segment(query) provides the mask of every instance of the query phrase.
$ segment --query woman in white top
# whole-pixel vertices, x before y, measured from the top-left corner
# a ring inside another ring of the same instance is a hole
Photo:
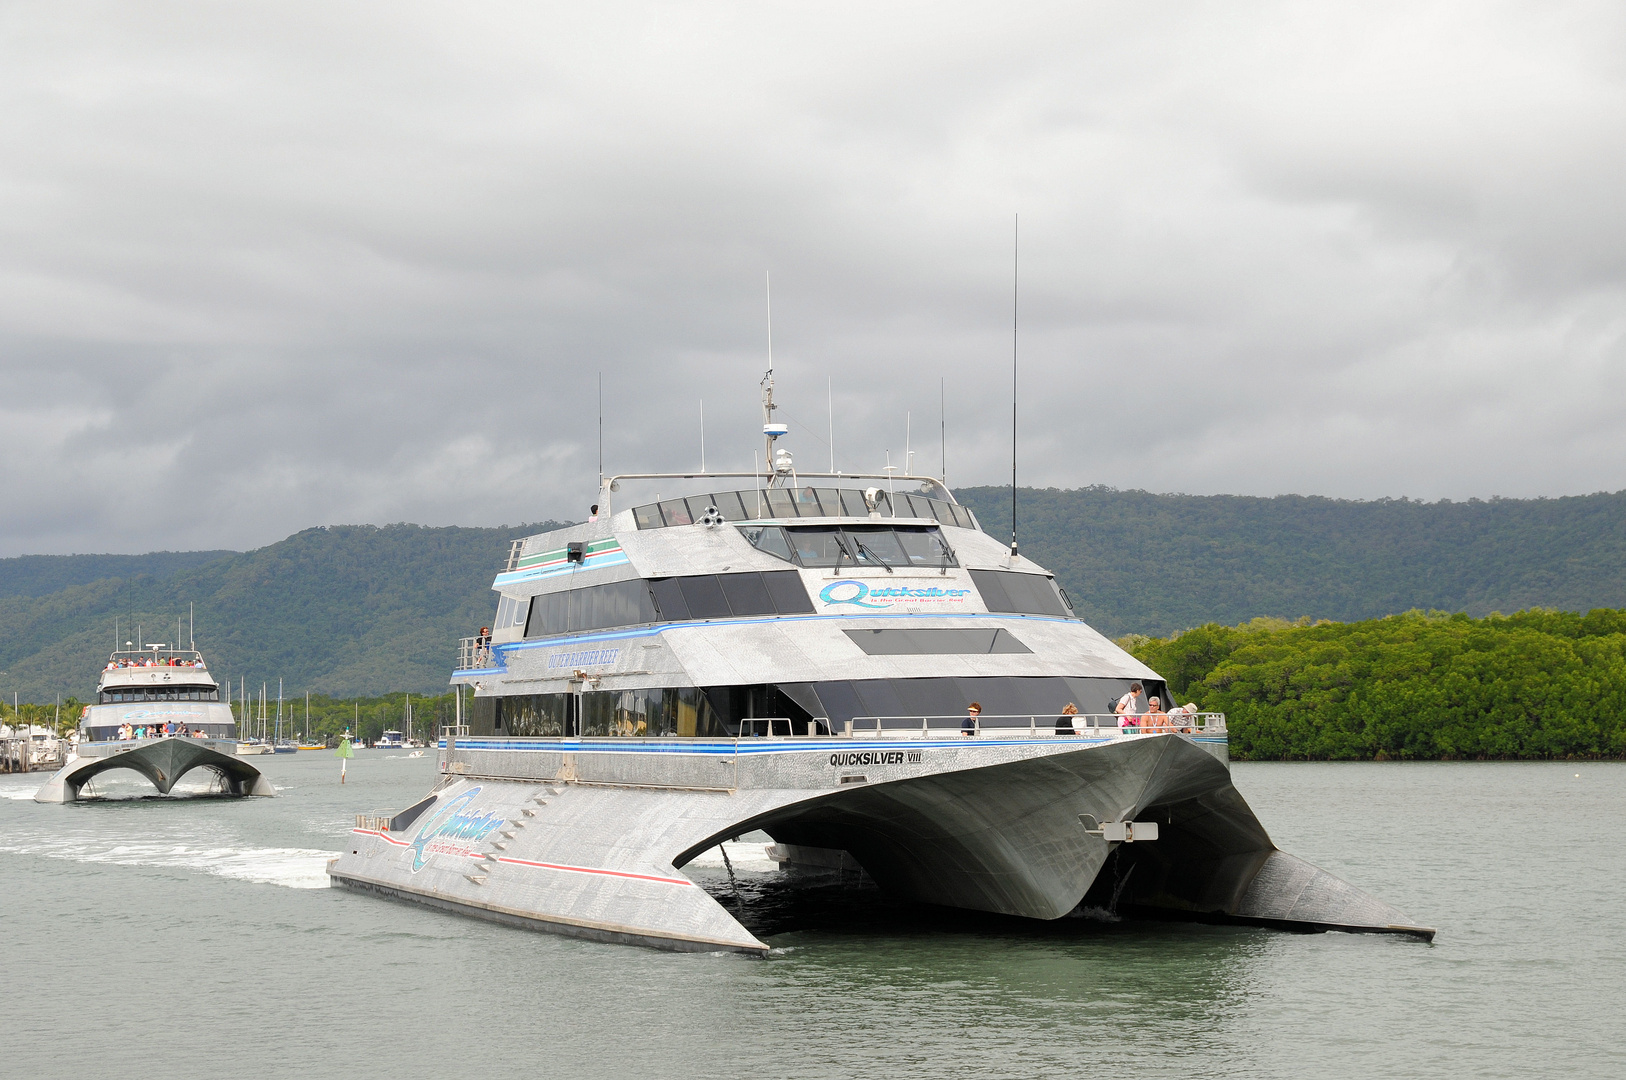
[[[1143,685],[1137,681],[1131,683],[1129,692],[1122,696],[1116,704],[1115,711],[1119,716],[1119,728],[1131,728],[1139,726],[1139,715],[1144,707],[1145,698]]]

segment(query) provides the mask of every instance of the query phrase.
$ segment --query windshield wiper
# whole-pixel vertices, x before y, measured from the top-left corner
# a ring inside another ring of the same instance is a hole
[[[848,549],[844,541],[840,532],[835,532],[833,536],[841,553],[841,556],[851,560],[856,568],[859,564],[858,559]],[[841,564],[841,559],[839,556],[836,565],[837,569]]]
[[[865,545],[862,540],[854,535],[854,540],[860,554],[867,554],[872,557],[882,565],[889,574],[896,572],[887,561]]]

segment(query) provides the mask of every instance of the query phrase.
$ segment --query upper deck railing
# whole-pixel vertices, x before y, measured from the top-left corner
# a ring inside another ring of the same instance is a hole
[[[460,638],[459,642],[457,670],[461,671],[487,668],[493,664],[493,654],[489,638],[480,636]]]
[[[179,667],[206,669],[201,653],[194,649],[184,649],[163,644],[154,644],[139,648],[119,649],[114,651],[103,671],[109,671],[124,668]]]
[[[1042,714],[982,715],[966,730],[966,715],[857,717],[833,729],[826,718],[795,721],[785,717],[741,719],[737,734],[721,736],[723,740],[736,742],[783,741],[827,741],[832,738],[906,740],[957,738],[1006,738],[1010,737],[1112,739],[1165,734],[1218,736],[1227,733],[1224,713],[1200,712],[1188,714],[1147,714],[1132,718],[1138,723],[1120,727],[1124,717],[1112,714]],[[580,736],[535,736],[539,739],[558,739],[573,742],[621,742],[630,737],[663,741],[685,737],[673,735],[639,735],[629,733]],[[469,737],[469,728],[441,728],[440,748]]]
[[[977,736],[1000,736],[1014,734],[1043,735],[1066,735],[1070,733],[1094,737],[1139,734],[1216,734],[1225,732],[1225,714],[1210,712],[1123,715],[1115,714],[985,714],[975,717],[964,714],[929,716],[874,716],[856,717],[846,725],[843,734],[854,737],[905,738],[932,738],[954,733]]]

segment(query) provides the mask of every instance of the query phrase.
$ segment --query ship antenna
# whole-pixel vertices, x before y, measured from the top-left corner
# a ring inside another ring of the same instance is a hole
[[[603,489],[604,477],[603,440],[603,414],[602,391],[602,372],[598,372],[598,447],[599,469],[599,487]]]
[[[699,401],[700,441],[701,473],[706,473],[705,448],[705,436],[704,415],[703,396]]]
[[[941,478],[945,491],[947,490],[946,457],[946,378],[940,376],[940,468]]]
[[[1010,554],[1013,559],[1018,556],[1017,531],[1017,436],[1018,308],[1019,268],[1019,212],[1014,218],[1013,239],[1013,294],[1012,431],[1011,544]]]
[[[835,474],[835,462],[833,428],[833,377],[827,377],[827,406],[829,421],[829,427],[830,473]]]
[[[773,399],[774,376],[772,349],[771,298],[771,276],[765,270],[768,361],[768,367],[762,380],[763,392],[763,432],[765,441],[763,466],[766,486],[771,486],[778,469],[774,449],[775,440],[788,430],[784,425],[774,423],[772,413],[777,407]]]

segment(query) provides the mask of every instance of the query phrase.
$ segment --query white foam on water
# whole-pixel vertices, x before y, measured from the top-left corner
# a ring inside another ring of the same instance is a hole
[[[765,843],[725,841],[722,846],[727,853],[729,862],[736,872],[775,873],[780,869],[778,863],[768,857]],[[715,846],[695,856],[687,865],[708,867],[726,871],[722,855]]]
[[[236,880],[300,889],[329,888],[326,864],[337,852],[297,848],[202,846],[181,840],[117,841],[73,835],[47,837],[14,835],[0,840],[0,853],[30,855],[93,864],[184,869]]]

